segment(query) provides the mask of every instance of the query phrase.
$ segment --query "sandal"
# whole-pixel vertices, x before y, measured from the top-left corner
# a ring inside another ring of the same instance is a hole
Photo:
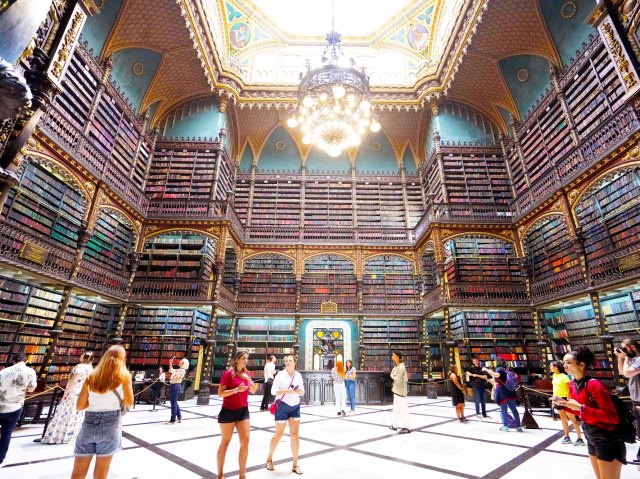
[[[266,469],[270,471],[274,471],[275,469],[272,460],[267,460],[266,463]]]
[[[299,466],[295,465],[297,466],[293,466],[292,471],[293,472],[299,475],[302,475],[303,473],[299,467]]]

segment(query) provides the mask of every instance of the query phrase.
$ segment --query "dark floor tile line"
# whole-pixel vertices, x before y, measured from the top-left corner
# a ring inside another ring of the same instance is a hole
[[[480,479],[499,479],[515,469],[536,455],[546,450],[546,448],[555,442],[564,435],[563,431],[560,431],[551,436],[512,459],[501,466],[495,469],[484,476]]]
[[[350,451],[369,456],[374,457],[396,463],[400,463],[419,468],[450,475],[455,477],[469,479],[479,479],[479,476],[472,475],[453,470],[451,470],[435,466],[415,462],[372,452],[349,448]]]
[[[209,479],[217,477],[213,472],[203,468],[198,465],[184,459],[155,445],[149,443],[133,435],[123,431],[123,437],[136,444],[141,446],[145,449],[158,455],[186,469],[195,474]]]
[[[14,467],[25,466],[42,463],[50,462],[67,459],[74,458],[74,455],[68,455],[64,456],[59,456],[55,457],[23,462],[17,463],[9,463],[3,467],[8,468]],[[142,448],[142,446],[137,445],[135,446],[123,447],[122,450],[130,450]],[[52,445],[42,445],[48,447],[54,446]]]

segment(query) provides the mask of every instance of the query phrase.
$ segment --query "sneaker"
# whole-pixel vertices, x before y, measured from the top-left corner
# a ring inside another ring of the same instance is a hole
[[[337,413],[337,416],[342,416],[342,411],[341,411]]]
[[[464,417],[461,419],[463,423],[467,423],[470,421],[465,417]]]
[[[501,431],[508,432],[511,430],[507,427],[503,427],[505,426],[501,427],[500,428],[499,430]]]
[[[565,436],[562,441],[562,444],[568,444],[572,443],[572,442],[569,436]]]
[[[483,419],[487,419],[491,417],[490,416],[486,414],[483,414],[482,417]]]
[[[398,431],[398,428],[392,425],[390,425],[389,428],[390,429],[393,431]]]
[[[402,428],[399,432],[399,434],[404,434],[411,433],[411,430],[407,428]]]
[[[523,432],[524,432],[523,428],[521,427],[517,427],[517,431],[522,433]]]
[[[575,446],[585,446],[585,444],[583,440],[582,439],[578,439],[572,444]]]

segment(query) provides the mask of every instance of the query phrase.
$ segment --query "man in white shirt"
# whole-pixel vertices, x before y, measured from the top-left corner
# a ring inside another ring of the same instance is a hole
[[[272,401],[272,397],[271,393],[272,385],[274,380],[276,369],[275,363],[277,359],[273,354],[268,359],[266,364],[264,368],[264,392],[262,401],[260,409],[262,411],[266,411]]]
[[[25,400],[25,396],[27,392],[33,392],[37,384],[37,379],[35,371],[26,365],[27,355],[20,353],[15,355],[13,366],[3,369],[0,373],[0,468],[4,466],[4,461],[11,439],[12,432],[19,420],[21,416]]]

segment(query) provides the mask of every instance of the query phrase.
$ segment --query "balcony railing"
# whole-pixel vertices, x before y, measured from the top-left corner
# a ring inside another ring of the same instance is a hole
[[[12,263],[23,266],[27,269],[36,270],[52,275],[58,278],[69,278],[75,261],[75,251],[57,242],[50,242],[35,236],[16,226],[3,222],[0,226],[0,257]],[[29,242],[37,251],[31,256],[25,253],[25,246]],[[34,261],[29,260],[30,256]]]
[[[343,297],[339,296],[305,294],[301,294],[300,299],[300,312],[307,313],[320,313],[322,303],[330,301],[337,303],[337,312],[342,313],[349,312],[358,313],[358,302],[356,296]]]
[[[147,212],[148,218],[163,218],[167,217],[172,218],[209,219],[225,219],[227,208],[227,202],[222,200],[210,201],[174,200],[152,200],[149,204]]]
[[[430,312],[439,308],[444,303],[444,299],[442,295],[442,291],[440,285],[423,296],[423,310],[425,313]]]
[[[599,285],[626,278],[631,278],[640,274],[640,242],[635,245],[612,252],[594,260],[589,261],[590,278],[593,285]]]
[[[477,283],[448,283],[449,303],[453,304],[476,305],[529,305],[530,301],[528,297],[524,283]]]
[[[76,279],[77,283],[90,289],[100,291],[109,294],[116,294],[121,296],[125,294],[128,284],[129,276],[126,272],[119,273],[112,271],[101,265],[93,263],[84,259],[80,265]]]
[[[192,301],[206,301],[210,299],[214,284],[212,281],[204,280],[174,279],[140,279],[134,281],[130,299],[135,300]]]
[[[261,313],[280,312],[295,312],[296,304],[296,295],[270,294],[239,294],[237,300],[236,307],[236,311],[241,312],[257,312]]]
[[[235,307],[235,293],[223,285],[220,285],[218,296],[218,302],[221,306],[229,311],[233,311]]]
[[[539,303],[550,300],[584,289],[586,285],[582,272],[581,265],[575,265],[563,271],[556,273],[549,277],[531,282],[531,289],[532,299],[534,303]]]

